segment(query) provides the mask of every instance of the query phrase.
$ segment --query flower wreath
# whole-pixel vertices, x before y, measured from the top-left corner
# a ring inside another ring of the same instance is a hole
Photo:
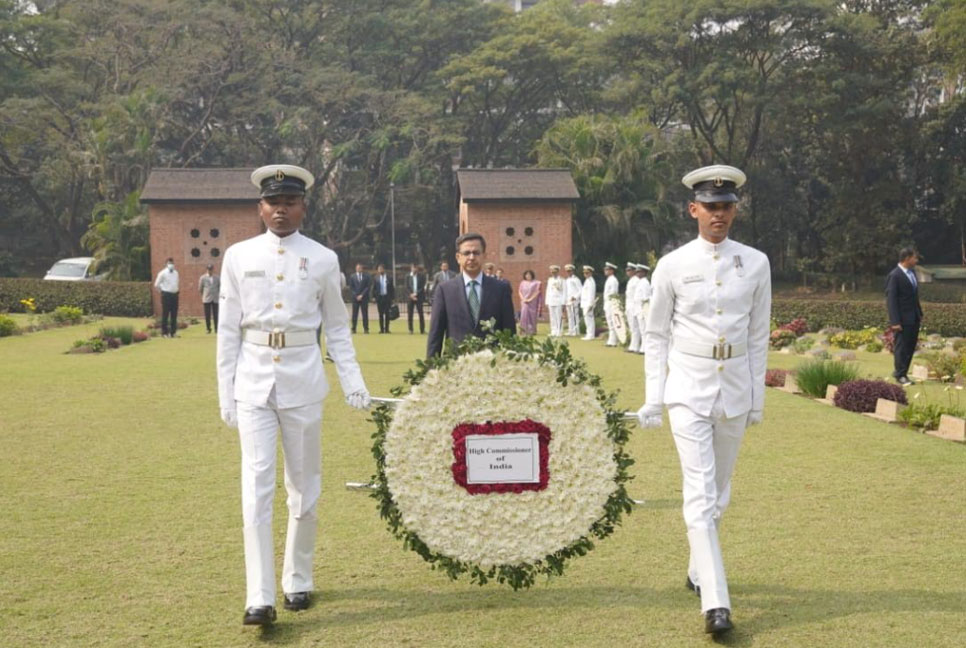
[[[410,392],[394,409],[385,403],[374,410],[372,419],[377,425],[372,451],[377,465],[373,495],[391,533],[433,566],[455,579],[464,574],[480,585],[492,580],[510,585],[514,590],[531,586],[539,575],[561,575],[569,559],[587,554],[594,546],[594,540],[610,536],[633,504],[625,489],[633,460],[623,451],[630,434],[621,412],[615,410],[616,394],[607,394],[583,362],[572,357],[566,344],[514,336],[502,330],[481,339],[471,335],[458,345],[448,341],[441,355],[421,362],[403,376]],[[467,482],[464,439],[469,435],[495,435],[528,432],[539,451],[539,479],[527,484],[472,484]],[[403,396],[403,386],[392,389],[393,396]]]

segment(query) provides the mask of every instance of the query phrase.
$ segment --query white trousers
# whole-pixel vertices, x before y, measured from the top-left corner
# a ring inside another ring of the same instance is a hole
[[[595,326],[594,307],[593,306],[586,308],[582,307],[585,326],[586,330],[584,338],[587,339],[592,339],[596,336]]]
[[[630,344],[628,350],[632,352],[640,352],[641,348],[642,338],[639,318],[634,314],[626,311],[626,316],[631,334]]]
[[[563,305],[550,305],[549,307],[550,323],[550,335],[558,337],[562,335],[562,327]]]
[[[642,306],[640,311],[637,316],[638,327],[641,337],[641,342],[639,346],[638,352],[644,354],[643,339],[643,335],[646,329],[646,323],[649,310],[649,302],[645,302]]]
[[[579,327],[578,323],[579,319],[579,306],[576,302],[572,304],[567,304],[566,309],[568,321],[568,336],[579,336]]]
[[[295,408],[277,409],[273,391],[266,407],[237,402],[238,426],[241,449],[241,487],[247,591],[245,607],[275,605],[276,593],[272,523],[276,476],[277,436],[280,429],[284,458],[284,478],[289,516],[283,565],[282,588],[285,593],[313,591],[312,566],[317,523],[316,507],[321,491],[321,402]]]
[[[701,588],[701,612],[716,608],[731,608],[730,600],[718,536],[719,521],[730,501],[731,477],[745,429],[748,413],[727,419],[719,394],[710,416],[703,416],[682,405],[668,406],[668,415],[681,466],[683,478],[683,513],[690,549],[688,574],[692,581]]]
[[[614,313],[615,311],[613,307],[605,307],[604,312],[606,321],[608,325],[608,338],[606,344],[609,346],[616,346],[618,343],[618,337],[614,325]]]

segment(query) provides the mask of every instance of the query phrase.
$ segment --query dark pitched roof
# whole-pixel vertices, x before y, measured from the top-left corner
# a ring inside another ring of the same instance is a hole
[[[156,202],[256,202],[259,197],[259,192],[249,179],[254,168],[211,168],[207,169],[172,168],[152,170],[141,194],[141,202],[147,203]]]
[[[563,169],[458,169],[457,174],[461,199],[465,202],[495,200],[577,200],[580,196],[569,170]]]

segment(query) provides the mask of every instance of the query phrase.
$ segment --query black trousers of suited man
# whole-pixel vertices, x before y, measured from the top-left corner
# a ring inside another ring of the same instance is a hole
[[[916,324],[903,324],[901,331],[894,331],[894,371],[893,375],[896,379],[906,376],[913,356],[917,346],[919,334],[920,326],[917,322]]]
[[[407,303],[408,328],[411,334],[413,331],[413,327],[414,311],[418,312],[419,324],[419,330],[421,334],[425,333],[424,315],[423,308],[423,300],[419,299],[415,300],[409,299]]]
[[[367,300],[358,300],[353,299],[352,306],[351,330],[354,334],[356,332],[357,322],[360,311],[361,311],[364,332],[368,333],[369,329],[368,318],[368,304]]]
[[[392,296],[388,294],[386,295],[377,295],[375,296],[377,307],[379,320],[380,332],[388,333],[390,321],[389,315],[392,302]]]
[[[170,335],[173,337],[177,332],[177,318],[179,298],[179,293],[161,291],[161,327],[162,335]]]
[[[217,332],[218,326],[218,301],[207,302],[203,303],[206,329],[209,333],[212,331],[212,323],[214,326],[214,331]]]

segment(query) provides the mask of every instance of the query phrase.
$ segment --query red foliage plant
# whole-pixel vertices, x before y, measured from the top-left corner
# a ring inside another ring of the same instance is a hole
[[[834,398],[834,404],[838,407],[855,412],[874,412],[876,408],[876,403],[879,398],[893,401],[902,404],[908,404],[906,393],[901,386],[893,384],[880,380],[856,380],[844,382],[839,386]]]

